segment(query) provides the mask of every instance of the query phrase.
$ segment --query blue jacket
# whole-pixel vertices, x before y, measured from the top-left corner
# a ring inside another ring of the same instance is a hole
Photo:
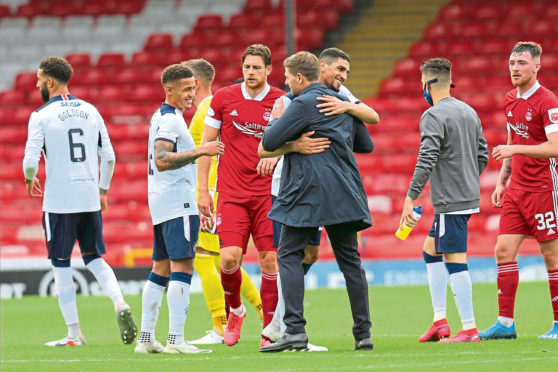
[[[322,83],[313,83],[304,89],[291,103],[280,118],[271,122],[265,130],[262,141],[263,148],[267,151],[274,151],[287,142],[297,139],[302,134],[309,131],[315,131],[314,137],[328,137],[331,142],[330,147],[320,154],[304,155],[297,153],[285,154],[284,164],[281,176],[281,184],[278,197],[269,213],[269,218],[289,226],[298,227],[313,227],[353,222],[357,231],[371,226],[371,219],[367,199],[353,151],[367,153],[373,151],[373,144],[369,134],[363,123],[347,113],[339,115],[326,116],[318,111],[316,98],[325,94],[346,100],[334,91],[326,88]]]

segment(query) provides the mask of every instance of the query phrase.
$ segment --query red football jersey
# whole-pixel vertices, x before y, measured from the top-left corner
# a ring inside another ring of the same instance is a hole
[[[551,91],[542,86],[538,82],[520,98],[518,94],[518,90],[514,89],[506,94],[504,105],[508,131],[511,131],[512,144],[535,145],[548,141],[546,135],[558,131],[558,99]],[[512,157],[512,169],[510,187],[533,192],[558,190],[558,170],[556,158],[532,158],[525,156],[517,155]]]
[[[220,128],[221,141],[225,144],[225,153],[219,158],[217,184],[217,191],[245,195],[265,195],[270,194],[272,177],[263,177],[257,174],[256,168],[260,160],[257,150],[265,129],[271,118],[271,113],[275,100],[286,93],[282,90],[268,85],[254,100],[246,91],[245,83],[220,88],[214,95],[204,123],[215,128]]]

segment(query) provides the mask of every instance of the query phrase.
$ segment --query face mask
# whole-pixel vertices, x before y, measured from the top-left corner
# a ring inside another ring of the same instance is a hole
[[[427,103],[431,106],[433,106],[433,101],[430,92],[430,84],[438,82],[437,81],[437,79],[433,79],[426,82],[425,83],[423,87],[423,95]]]

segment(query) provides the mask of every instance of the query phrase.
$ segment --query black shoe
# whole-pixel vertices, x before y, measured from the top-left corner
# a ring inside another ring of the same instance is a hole
[[[308,339],[305,333],[293,334],[284,333],[280,339],[275,343],[262,347],[258,350],[261,352],[280,352],[286,350],[305,350],[307,347]]]
[[[355,345],[354,350],[373,350],[373,344],[369,337],[361,340],[355,342]]]

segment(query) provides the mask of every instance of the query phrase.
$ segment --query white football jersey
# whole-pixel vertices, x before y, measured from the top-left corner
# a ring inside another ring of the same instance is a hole
[[[281,175],[283,164],[283,158],[282,156],[275,168],[272,181],[271,195],[277,196],[279,192]],[[360,103],[361,101],[356,98],[350,91],[349,89],[342,85],[341,85],[338,93],[348,99],[352,103]],[[291,92],[290,92],[283,96],[283,104],[286,109],[289,105],[294,97]]]
[[[104,121],[94,106],[70,95],[61,95],[52,98],[43,106],[31,114],[28,127],[28,138],[25,149],[24,168],[33,167],[37,170],[42,151],[45,157],[46,177],[43,202],[43,211],[55,213],[68,213],[91,212],[100,210],[99,181],[99,154],[104,161],[114,160],[115,156]]]
[[[165,141],[174,144],[173,152],[182,152],[194,149],[195,145],[181,111],[165,103],[152,116],[150,125],[148,151],[148,200],[153,226],[178,217],[198,214],[195,196],[197,168],[195,161],[178,169],[159,172],[155,164],[155,153],[154,146],[156,141]]]

